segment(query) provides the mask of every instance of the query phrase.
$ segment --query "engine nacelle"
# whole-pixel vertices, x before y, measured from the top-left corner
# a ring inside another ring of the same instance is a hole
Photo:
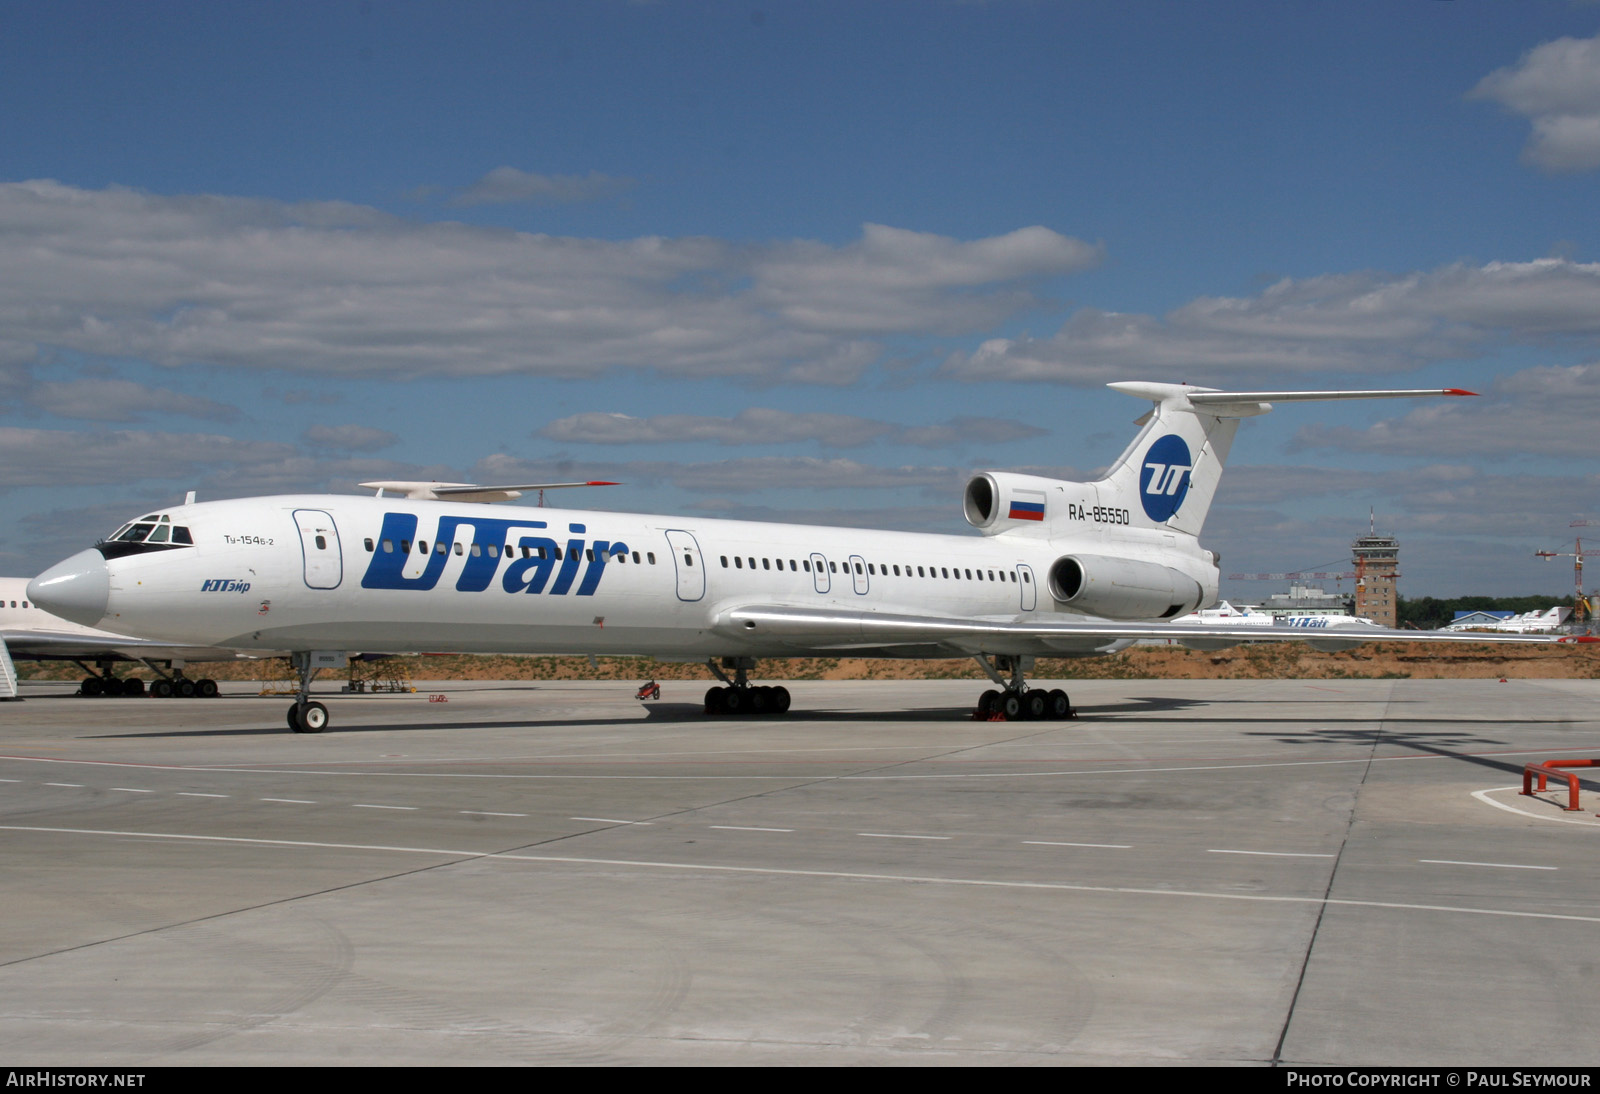
[[[1051,566],[1048,578],[1049,590],[1057,601],[1094,615],[1116,620],[1169,619],[1196,610],[1205,598],[1206,592],[1199,581],[1182,571],[1154,563],[1090,555],[1068,555],[1059,559]]]
[[[1018,530],[1041,530],[1045,527],[1050,504],[1061,505],[1066,487],[1081,488],[1081,484],[1071,484],[1055,479],[1004,472],[980,472],[968,481],[964,494],[963,508],[967,522],[987,536]]]

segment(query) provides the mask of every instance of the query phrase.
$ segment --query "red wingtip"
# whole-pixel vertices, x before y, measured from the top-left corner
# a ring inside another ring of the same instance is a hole
[[[620,482],[602,481],[595,480],[593,481],[587,481],[584,485],[593,486],[599,486],[622,485]]]
[[[1455,388],[1444,389],[1443,394],[1453,396],[1476,396],[1480,394],[1466,389]]]

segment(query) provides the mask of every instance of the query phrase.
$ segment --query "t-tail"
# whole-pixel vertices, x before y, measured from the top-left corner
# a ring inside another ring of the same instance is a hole
[[[1114,390],[1152,402],[1152,409],[1137,420],[1142,430],[1101,480],[1085,484],[1003,472],[982,472],[969,481],[965,497],[966,518],[988,536],[1004,532],[1031,532],[1052,537],[1092,524],[1155,528],[1198,537],[1215,496],[1240,419],[1270,412],[1274,403],[1355,399],[1475,395],[1461,388],[1388,390],[1231,392],[1182,384],[1147,382],[1121,382],[1108,385]]]

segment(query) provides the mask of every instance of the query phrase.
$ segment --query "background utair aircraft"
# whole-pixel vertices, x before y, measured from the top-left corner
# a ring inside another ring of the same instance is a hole
[[[489,509],[483,502],[511,499],[527,488],[378,482],[378,497],[285,496],[190,504],[144,518],[38,576],[27,588],[30,599],[69,619],[161,641],[292,652],[302,683],[287,720],[297,732],[317,732],[327,724],[327,710],[308,696],[318,667],[342,664],[347,653],[404,651],[641,654],[677,661],[703,659],[725,686],[707,692],[706,711],[782,712],[790,702],[786,689],[750,686],[745,674],[756,658],[825,655],[925,658],[975,657],[1001,690],[985,693],[979,709],[1015,718],[1068,716],[1067,695],[1028,688],[1023,677],[1035,655],[1078,656],[1116,651],[1137,638],[1307,640],[1301,628],[1175,624],[1173,620],[1217,599],[1217,559],[1197,542],[1240,419],[1266,412],[1273,401],[1468,394],[1460,390],[1226,393],[1186,385],[1122,382],[1111,387],[1154,403],[1134,443],[1098,482],[1078,483],[1003,472],[979,472],[965,487],[964,509],[979,538],[541,508]],[[1481,637],[1369,628],[1356,638],[1312,640],[1341,646],[1371,639],[1481,641]]]
[[[148,689],[156,697],[209,697],[217,695],[217,684],[209,679],[192,680],[185,675],[186,663],[253,659],[261,654],[242,654],[229,650],[182,645],[133,637],[74,623],[49,613],[29,598],[27,578],[0,578],[0,698],[17,698],[16,675],[13,660],[60,660],[74,662],[87,673],[79,688],[83,696],[139,696],[146,693],[145,681],[136,677],[116,677],[112,667],[117,662],[141,662],[157,677]]]

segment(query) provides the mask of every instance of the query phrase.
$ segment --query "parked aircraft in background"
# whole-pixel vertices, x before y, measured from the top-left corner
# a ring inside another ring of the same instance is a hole
[[[85,626],[53,615],[29,597],[27,578],[0,578],[0,698],[15,698],[15,672],[12,659],[71,661],[86,672],[79,691],[84,696],[140,696],[146,693],[146,683],[138,677],[117,677],[112,668],[118,662],[140,662],[156,676],[148,691],[156,697],[210,697],[218,693],[216,683],[209,679],[191,680],[185,673],[188,663],[254,659],[266,654],[241,654],[235,651],[143,639]]]
[[[190,504],[148,514],[39,576],[27,587],[30,599],[67,618],[156,640],[253,650],[290,650],[300,673],[300,691],[287,719],[296,732],[320,732],[329,716],[309,692],[318,668],[343,664],[349,653],[432,652],[639,654],[676,661],[703,660],[723,684],[705,695],[706,712],[782,712],[790,703],[786,688],[753,686],[746,674],[762,656],[974,657],[997,686],[979,699],[979,711],[1017,718],[1070,716],[1067,694],[1028,687],[1024,675],[1035,657],[1111,653],[1143,637],[1201,641],[1305,640],[1337,648],[1375,639],[1479,641],[1483,636],[1364,628],[1359,636],[1324,637],[1306,628],[1174,623],[1218,597],[1218,558],[1198,542],[1240,419],[1268,412],[1274,402],[1473,394],[1459,389],[1309,392],[1231,392],[1165,383],[1117,383],[1110,387],[1151,403],[1133,443],[1098,482],[1079,483],[1000,471],[975,473],[964,490],[964,516],[980,534],[956,536],[573,510],[487,506],[537,487],[393,482],[374,484],[379,496],[281,496]]]

